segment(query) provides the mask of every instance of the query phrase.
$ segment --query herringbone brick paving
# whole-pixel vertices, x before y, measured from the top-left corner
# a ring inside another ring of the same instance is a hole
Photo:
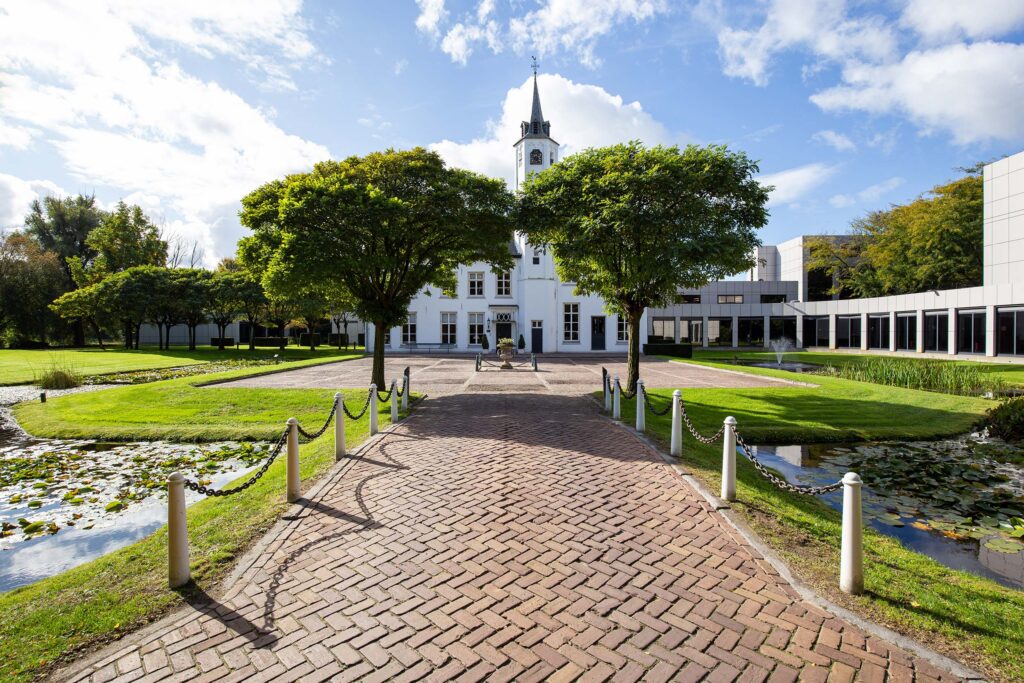
[[[219,602],[210,598],[169,618],[130,643],[114,647],[72,678],[76,680],[304,681],[521,680],[638,681],[947,680],[950,675],[804,602],[656,453],[629,432],[606,422],[585,399],[554,395],[461,395],[434,399],[335,478],[287,527]]]

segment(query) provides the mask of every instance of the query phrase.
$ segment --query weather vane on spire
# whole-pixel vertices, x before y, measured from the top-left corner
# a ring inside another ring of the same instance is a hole
[[[536,78],[539,67],[539,62],[535,56],[531,56],[531,67],[534,75]]]

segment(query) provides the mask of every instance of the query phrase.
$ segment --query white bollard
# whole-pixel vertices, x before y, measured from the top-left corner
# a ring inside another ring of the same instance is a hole
[[[342,394],[339,392],[335,394],[335,398],[337,405],[335,420],[336,460],[339,460],[346,456],[345,431],[345,418]]]
[[[369,433],[371,436],[378,433],[378,404],[377,388],[375,384],[371,384],[370,387],[369,408],[370,416]]]
[[[397,380],[393,380],[391,387],[391,422],[396,423],[399,418],[399,412],[397,390]]]
[[[727,416],[724,421],[721,497],[724,501],[734,501],[736,497],[736,437],[735,426],[737,422],[733,416]]]
[[[670,446],[670,454],[674,456],[681,456],[682,438],[681,397],[681,391],[677,389],[673,391],[672,412],[671,441]]]
[[[287,449],[286,460],[286,476],[287,502],[294,502],[300,498],[301,494],[300,484],[299,463],[298,422],[294,417],[288,419]]]
[[[604,408],[605,412],[610,414],[612,409],[611,400],[610,375],[605,374],[604,379],[604,385],[603,389],[604,393]]]
[[[169,584],[170,588],[178,588],[188,583],[190,579],[190,565],[186,515],[186,507],[184,485],[185,480],[182,474],[175,472],[168,477],[168,550]]]
[[[638,379],[636,393],[636,423],[635,427],[637,431],[641,433],[645,432],[645,389],[643,379]]]
[[[842,591],[852,594],[861,594],[864,588],[862,524],[862,481],[858,474],[849,471],[842,479],[844,490],[842,516],[841,556],[840,571],[840,587]]]
[[[410,380],[408,374],[403,374],[403,393],[401,399],[401,407],[403,411],[408,411],[409,401],[409,388]]]
[[[621,419],[621,387],[618,376],[615,376],[613,386],[613,419],[617,420]]]

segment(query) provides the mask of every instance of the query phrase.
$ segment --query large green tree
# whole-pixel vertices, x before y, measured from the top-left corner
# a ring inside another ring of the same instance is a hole
[[[669,304],[679,288],[694,288],[751,268],[753,248],[760,243],[755,231],[767,222],[766,204],[769,189],[756,182],[757,164],[741,152],[732,152],[724,146],[647,147],[636,141],[609,147],[585,150],[528,179],[520,199],[519,221],[534,245],[551,245],[561,280],[575,283],[577,293],[599,295],[606,301],[609,311],[628,320],[628,390],[633,392],[639,373],[640,320],[646,308]]]
[[[64,274],[59,258],[54,252],[43,249],[36,239],[29,235],[17,232],[0,236],[0,336],[7,332],[15,344],[25,344],[36,340],[45,344],[54,319],[47,309],[47,305],[63,292]]]
[[[513,199],[503,182],[460,169],[448,168],[438,154],[418,148],[407,151],[392,150],[317,164],[311,172],[289,176],[258,188],[243,199],[242,223],[255,232],[240,245],[240,256],[260,251],[270,254],[264,279],[270,290],[282,287],[300,291],[304,284],[318,281],[348,290],[355,301],[355,314],[376,326],[372,381],[384,387],[384,330],[405,321],[412,298],[428,285],[452,288],[457,265],[483,261],[501,269],[512,266],[508,245],[513,235],[509,215]]]
[[[983,247],[983,180],[977,169],[970,169],[971,174],[951,182],[936,186],[910,203],[872,212],[852,223],[852,233],[839,239],[825,236],[810,240],[808,266],[821,269],[833,278],[832,293],[840,296],[869,297],[976,286],[982,283]]]
[[[121,200],[112,212],[104,214],[100,223],[88,233],[85,242],[91,251],[91,257],[87,260],[80,255],[71,256],[68,260],[73,277],[79,287],[97,282],[110,275],[132,267],[145,265],[164,266],[167,260],[168,244],[161,238],[159,230],[137,205],[128,205]]]

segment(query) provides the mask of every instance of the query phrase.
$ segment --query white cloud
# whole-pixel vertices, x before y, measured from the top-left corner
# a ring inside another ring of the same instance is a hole
[[[846,135],[832,130],[823,130],[815,133],[812,137],[813,140],[827,145],[838,151],[852,151],[856,149],[855,143]]]
[[[403,58],[395,61],[393,69],[394,73],[397,76],[401,75],[405,71],[408,66],[408,60]]]
[[[639,102],[628,103],[598,86],[576,83],[559,75],[541,74],[538,81],[543,109],[552,126],[552,137],[561,143],[559,156],[563,157],[588,147],[606,145],[637,139],[649,144],[670,143],[670,136],[663,126],[643,109]],[[488,122],[486,134],[467,143],[445,140],[431,145],[449,164],[506,179],[511,185],[515,176],[515,161],[513,145],[518,139],[521,121],[529,117],[532,99],[532,80],[528,79],[522,85],[507,92],[499,118]]]
[[[28,149],[32,142],[33,138],[37,136],[39,131],[35,128],[13,124],[0,120],[0,147],[7,146],[17,150],[23,150]]]
[[[176,49],[185,48],[204,56],[227,55],[248,59],[264,80],[286,86],[291,62],[314,57],[314,49],[303,34],[298,2],[269,0],[244,4],[187,2],[144,10],[132,2],[101,5],[76,3],[10,3],[0,24],[0,111],[8,119],[30,124],[46,131],[49,143],[59,152],[70,175],[90,185],[106,185],[119,192],[150,195],[204,245],[216,245],[230,253],[240,232],[236,216],[239,198],[265,181],[305,168],[330,155],[324,147],[285,132],[272,121],[272,113],[253,106],[233,91],[186,73],[173,59]],[[207,251],[210,261],[226,252]]]
[[[718,39],[724,70],[727,75],[749,79],[760,87],[768,84],[771,61],[777,53],[791,49],[804,49],[820,60],[843,62],[853,58],[876,60],[886,59],[894,54],[897,45],[895,32],[879,17],[847,18],[844,0],[771,0],[763,22],[757,29],[736,29],[725,26],[718,31]]]
[[[442,51],[450,57],[454,62],[465,65],[474,49],[474,43],[485,42],[495,54],[500,52],[502,47],[498,32],[498,24],[493,21],[489,21],[484,24],[477,25],[457,23],[447,32],[441,43]]]
[[[774,173],[759,176],[758,181],[763,185],[770,185],[775,187],[769,197],[769,205],[773,206],[793,203],[829,179],[838,170],[838,166],[816,162]]]
[[[50,195],[61,196],[66,194],[59,186],[48,180],[24,180],[15,176],[0,173],[0,231],[10,228],[17,228],[22,226],[32,201]]]
[[[435,37],[439,34],[439,26],[444,21],[448,14],[446,9],[444,0],[415,0],[420,11],[415,22],[417,29],[426,34]]]
[[[910,0],[901,17],[901,23],[931,41],[970,39],[987,39],[1009,34],[1024,25],[1024,2],[1016,0],[915,0]]]
[[[911,52],[897,63],[881,65],[856,64],[843,70],[843,83],[813,95],[810,100],[826,111],[856,110],[876,114],[898,113],[907,116],[925,132],[948,131],[957,143],[963,144],[990,139],[1018,140],[1024,138],[1024,118],[1020,114],[1020,104],[1024,99],[1024,45],[985,42],[968,45],[956,44],[930,50]]]
[[[869,186],[854,195],[846,194],[838,194],[833,196],[829,199],[829,203],[836,208],[845,208],[858,203],[871,203],[876,202],[883,196],[903,185],[905,181],[902,177],[892,177],[884,181]]]

